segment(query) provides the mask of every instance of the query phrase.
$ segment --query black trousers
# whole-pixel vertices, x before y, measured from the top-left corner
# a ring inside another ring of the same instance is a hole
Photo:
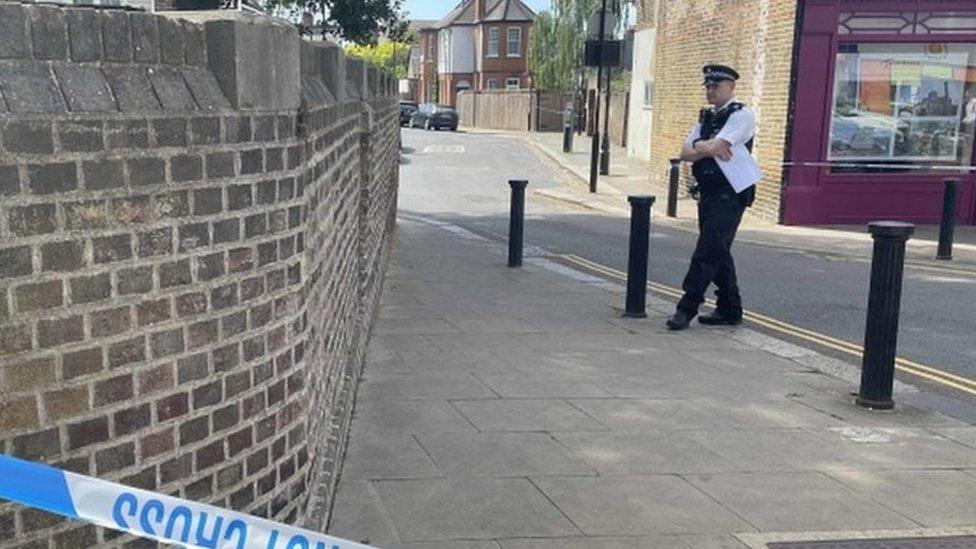
[[[699,222],[699,238],[686,275],[683,284],[684,295],[676,308],[689,314],[696,314],[710,284],[714,282],[717,287],[717,311],[729,318],[740,318],[742,314],[742,305],[731,248],[745,208],[739,197],[732,190],[708,196],[703,195],[698,204]]]

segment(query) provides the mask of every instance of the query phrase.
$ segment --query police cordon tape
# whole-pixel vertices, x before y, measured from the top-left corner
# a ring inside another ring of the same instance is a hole
[[[0,454],[0,498],[74,519],[78,519],[108,528],[159,541],[194,548],[223,549],[372,549],[368,546],[237,512],[109,482]]]

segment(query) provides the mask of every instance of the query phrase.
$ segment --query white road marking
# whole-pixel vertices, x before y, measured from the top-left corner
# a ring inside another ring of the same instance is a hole
[[[464,153],[466,148],[462,145],[432,145],[424,148],[422,152],[423,154],[434,153]]]

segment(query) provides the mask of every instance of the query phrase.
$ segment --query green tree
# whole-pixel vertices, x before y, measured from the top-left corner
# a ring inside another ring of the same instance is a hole
[[[550,9],[542,12],[536,18],[530,40],[530,69],[537,87],[551,90],[568,91],[576,88],[583,69],[582,62],[586,33],[586,20],[598,5],[600,0],[552,0]]]
[[[359,57],[380,68],[399,79],[405,78],[409,61],[410,49],[410,44],[402,42],[383,42],[376,45],[364,45],[352,44],[345,47],[346,54]]]
[[[308,13],[315,21],[322,25],[323,36],[330,34],[349,42],[357,44],[376,44],[382,36],[394,36],[405,31],[405,19],[402,9],[402,0],[263,0],[265,7],[274,12],[288,17],[297,22],[302,21]]]

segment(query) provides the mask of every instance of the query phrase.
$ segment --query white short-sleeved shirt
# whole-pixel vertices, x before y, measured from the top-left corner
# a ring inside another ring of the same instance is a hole
[[[723,139],[733,146],[746,143],[755,136],[755,114],[753,110],[747,106],[731,114],[726,123],[715,138]],[[685,145],[689,146],[693,146],[695,140],[700,138],[701,123],[695,125],[685,140]],[[720,111],[737,100],[733,99],[714,112]]]

